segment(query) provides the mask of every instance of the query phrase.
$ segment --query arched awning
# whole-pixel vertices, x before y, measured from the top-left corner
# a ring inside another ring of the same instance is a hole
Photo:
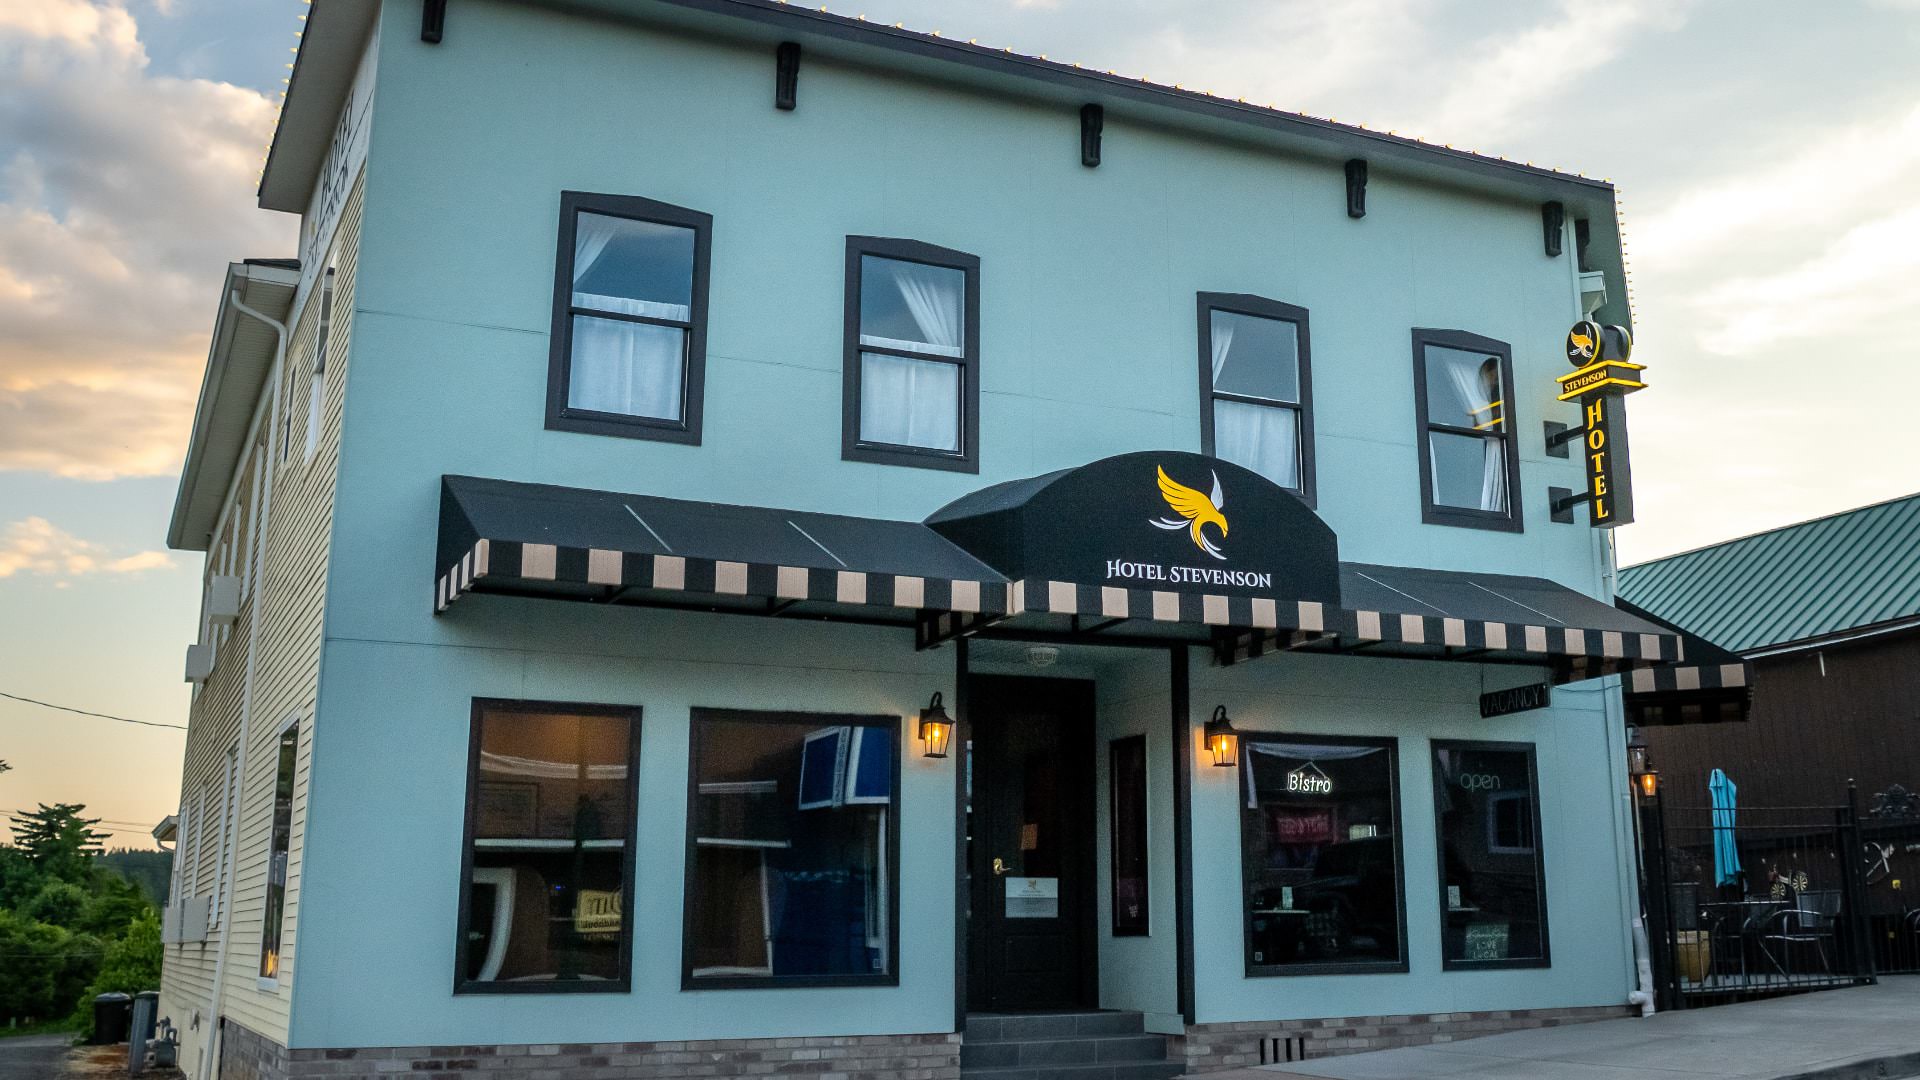
[[[469,593],[493,593],[911,627],[921,649],[967,634],[1108,644],[1207,644],[1221,664],[1290,651],[1535,665],[1561,682],[1674,664],[1683,652],[1675,630],[1550,581],[1528,577],[1340,562],[1334,532],[1297,497],[1239,465],[1185,451],[1128,453],[1072,469],[991,486],[955,501],[921,522],[890,521],[452,476],[444,478],[435,609],[443,612]]]

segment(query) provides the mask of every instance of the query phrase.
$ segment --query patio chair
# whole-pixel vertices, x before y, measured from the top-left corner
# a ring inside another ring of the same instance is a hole
[[[1758,935],[1763,952],[1776,971],[1785,976],[1794,975],[1794,952],[1811,949],[1825,974],[1833,975],[1828,943],[1836,941],[1836,925],[1841,903],[1839,890],[1813,890],[1799,894],[1792,906],[1769,914]]]

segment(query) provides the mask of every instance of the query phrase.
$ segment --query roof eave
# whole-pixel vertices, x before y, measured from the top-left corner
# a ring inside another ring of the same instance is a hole
[[[212,517],[217,516],[245,446],[244,437],[237,446],[214,446],[210,437],[216,419],[243,413],[250,417],[257,405],[273,356],[234,357],[235,321],[250,318],[234,309],[230,298],[239,291],[248,305],[284,321],[299,282],[299,271],[271,260],[259,263],[230,263],[223,281],[205,372],[167,535],[169,549],[206,551],[211,538]]]

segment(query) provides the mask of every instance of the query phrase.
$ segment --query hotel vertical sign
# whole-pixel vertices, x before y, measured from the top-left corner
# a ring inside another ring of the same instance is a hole
[[[1575,370],[1558,378],[1559,400],[1574,402],[1582,409],[1582,425],[1551,438],[1564,441],[1579,440],[1585,480],[1585,492],[1558,500],[1553,508],[1560,512],[1579,502],[1588,503],[1590,526],[1607,529],[1632,522],[1633,514],[1628,446],[1623,397],[1646,386],[1640,376],[1645,367],[1631,362],[1632,340],[1626,328],[1583,321],[1575,324],[1566,337],[1566,353]]]

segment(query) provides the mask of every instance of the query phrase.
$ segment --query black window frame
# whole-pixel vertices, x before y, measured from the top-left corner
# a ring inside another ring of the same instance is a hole
[[[1519,533],[1524,531],[1524,521],[1518,432],[1520,428],[1511,346],[1503,341],[1463,331],[1416,327],[1412,332],[1416,443],[1421,489],[1423,523],[1437,525]],[[1504,430],[1496,436],[1504,440],[1508,502],[1506,513],[1437,504],[1435,497],[1430,435],[1431,431],[1482,438],[1497,437],[1488,433],[1429,421],[1425,349],[1430,345],[1498,356],[1503,384]]]
[[[456,937],[453,961],[453,991],[455,995],[620,993],[631,992],[634,954],[634,915],[637,902],[634,894],[639,808],[639,761],[643,713],[639,705],[476,697],[471,707]],[[481,759],[481,720],[485,710],[543,713],[559,712],[624,717],[630,721],[627,772],[629,803],[623,863],[621,945],[617,979],[589,981],[530,983],[471,980],[467,976],[468,935],[470,925],[478,778]]]
[[[900,826],[902,765],[905,749],[901,718],[897,715],[703,707],[695,706],[689,712],[685,836],[682,876],[683,913],[680,946],[681,991],[900,986]],[[775,723],[817,728],[825,724],[885,728],[893,741],[889,812],[891,823],[887,830],[888,888],[888,970],[880,974],[694,977],[691,946],[695,927],[695,864],[697,841],[699,767],[703,725],[715,722]]]
[[[1541,808],[1542,797],[1537,759],[1537,744],[1528,742],[1460,739],[1431,739],[1428,754],[1434,797],[1435,845],[1438,891],[1436,899],[1439,919],[1441,960],[1443,971],[1458,971],[1551,968],[1550,908],[1544,846],[1542,841]],[[1441,786],[1438,757],[1441,750],[1520,752],[1526,756],[1532,806],[1532,836],[1538,884],[1539,928],[1541,952],[1540,957],[1488,961],[1457,960],[1446,957],[1445,928],[1447,879],[1442,837],[1439,830]]]
[[[1252,770],[1249,743],[1268,742],[1381,747],[1387,749],[1391,804],[1394,823],[1392,842],[1396,883],[1396,913],[1400,960],[1313,964],[1255,964],[1250,899],[1246,878],[1246,834],[1245,777],[1236,769],[1236,812],[1240,827],[1237,862],[1240,876],[1239,901],[1243,939],[1244,975],[1249,978],[1273,978],[1408,973],[1410,969],[1410,943],[1407,936],[1407,880],[1404,851],[1404,812],[1398,736],[1342,736],[1313,734],[1309,732],[1239,732],[1241,769]]]
[[[561,194],[550,336],[549,371],[545,429],[550,430],[700,445],[702,435],[712,224],[711,214],[638,196],[563,190]],[[582,212],[691,229],[695,235],[689,323],[572,306],[573,264],[578,214]],[[687,332],[682,391],[682,417],[677,421],[574,408],[568,405],[571,370],[572,321],[575,315],[678,328]]]
[[[1316,464],[1313,415],[1309,313],[1308,308],[1252,294],[1201,292],[1196,295],[1197,310],[1201,441],[1202,454],[1217,457],[1213,401],[1221,399],[1268,408],[1291,408],[1296,412],[1300,477],[1299,489],[1281,487],[1298,496],[1309,508],[1317,508]],[[1300,401],[1292,402],[1215,390],[1212,369],[1212,312],[1218,311],[1293,323],[1297,333],[1297,369]]]
[[[293,806],[297,789],[301,730],[300,716],[296,715],[282,726],[274,740],[275,780],[269,818],[269,841],[256,981],[261,990],[277,989],[286,940],[285,906],[290,866]],[[283,776],[287,793],[283,823],[280,793]],[[281,878],[277,885],[274,880],[274,864],[277,857],[280,861]],[[266,971],[269,953],[273,956],[273,972]]]
[[[1150,747],[1144,733],[1109,739],[1109,832],[1108,855],[1110,937],[1150,937],[1152,908],[1151,779]],[[1138,828],[1140,877],[1143,886],[1140,898],[1140,914],[1136,923],[1123,926],[1120,909],[1121,899],[1119,892],[1122,831],[1121,769],[1123,754],[1138,754]]]
[[[980,257],[971,254],[915,240],[850,235],[846,238],[845,291],[843,327],[843,405],[842,460],[978,474],[979,468],[980,345],[979,334]],[[965,275],[962,356],[956,359],[881,347],[863,347],[860,343],[862,258],[870,256],[962,271]],[[920,447],[864,441],[859,437],[862,387],[860,355],[863,351],[918,360],[951,363],[960,368],[960,449],[958,453]]]

